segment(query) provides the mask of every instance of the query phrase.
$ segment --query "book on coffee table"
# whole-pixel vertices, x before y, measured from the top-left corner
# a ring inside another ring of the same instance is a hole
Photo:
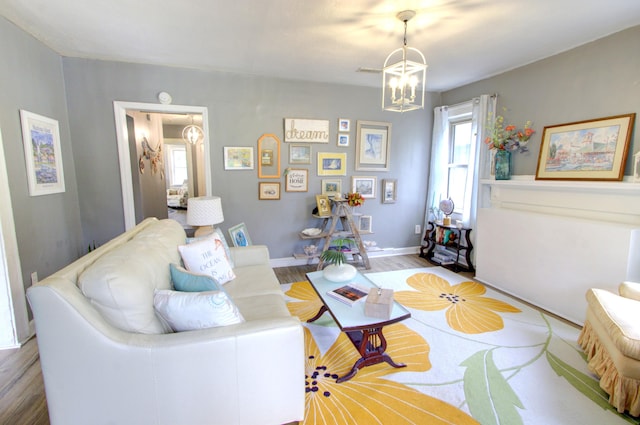
[[[364,288],[353,284],[348,284],[343,286],[327,292],[327,295],[350,306],[359,301],[363,300],[368,294],[368,288]]]

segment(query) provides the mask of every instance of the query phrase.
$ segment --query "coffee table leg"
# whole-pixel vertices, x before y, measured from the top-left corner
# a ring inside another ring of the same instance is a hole
[[[327,308],[324,304],[313,318],[307,320],[307,323],[309,323],[313,322],[317,320],[327,311],[329,310]]]
[[[344,376],[337,379],[336,382],[339,383],[344,382],[354,377],[360,368],[380,363],[385,362],[395,368],[406,367],[406,364],[399,363],[395,363],[386,352],[387,343],[382,332],[382,328],[375,328],[361,331],[347,332],[346,333],[354,345],[358,350],[361,356],[355,363],[351,370]]]

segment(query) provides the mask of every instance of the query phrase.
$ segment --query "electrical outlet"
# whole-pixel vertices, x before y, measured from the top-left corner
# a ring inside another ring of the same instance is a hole
[[[421,234],[421,226],[419,225],[415,225],[415,234]]]
[[[31,273],[31,284],[34,285],[38,282],[38,276],[37,271],[35,271]]]

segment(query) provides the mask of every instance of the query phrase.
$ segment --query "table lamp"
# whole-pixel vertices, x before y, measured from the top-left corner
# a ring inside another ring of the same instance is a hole
[[[192,226],[198,226],[198,228],[193,236],[198,237],[212,233],[214,229],[213,225],[221,223],[225,220],[224,219],[221,203],[221,198],[217,196],[212,196],[208,197],[196,197],[188,199],[187,214],[186,223]]]

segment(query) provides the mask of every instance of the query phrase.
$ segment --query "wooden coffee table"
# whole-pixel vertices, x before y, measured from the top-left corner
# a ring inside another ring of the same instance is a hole
[[[387,343],[382,331],[383,327],[406,319],[411,316],[410,312],[394,300],[390,319],[381,319],[365,316],[364,311],[365,301],[362,300],[351,306],[343,303],[329,296],[327,292],[340,287],[348,283],[353,283],[361,287],[370,288],[378,288],[375,284],[359,272],[352,281],[339,283],[329,281],[323,277],[322,270],[305,274],[307,278],[322,301],[323,305],[315,316],[307,321],[312,322],[320,318],[325,312],[329,312],[339,327],[349,338],[361,356],[355,363],[349,373],[337,379],[337,384],[353,378],[360,368],[385,362],[396,368],[406,367],[405,364],[395,363],[386,352]]]

